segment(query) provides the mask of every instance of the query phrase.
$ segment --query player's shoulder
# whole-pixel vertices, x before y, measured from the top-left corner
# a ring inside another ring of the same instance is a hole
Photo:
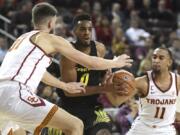
[[[178,80],[179,78],[180,80],[180,75],[176,73],[175,74]]]
[[[60,41],[65,41],[63,37],[52,34],[45,32],[40,32],[34,35],[36,39],[41,41],[45,41],[49,43],[49,42],[53,43],[51,42],[57,42],[58,39],[58,43]]]
[[[96,48],[99,49],[105,49],[105,45],[103,43],[96,41],[94,41],[96,45]]]
[[[140,90],[146,90],[148,86],[148,82],[149,84],[148,80],[148,76],[146,75],[142,75],[144,76],[136,77],[135,80],[136,84],[136,88]]]
[[[61,57],[59,61],[60,61],[61,66],[64,66],[62,67],[66,66],[66,68],[69,67],[75,67],[77,63],[76,63],[73,61],[67,58],[66,56],[62,55],[61,56]]]
[[[104,57],[106,50],[106,48],[104,44],[100,42],[96,41],[94,41],[96,45],[97,50],[100,56],[100,57]]]
[[[139,82],[144,81],[142,82],[147,81],[148,81],[148,77],[146,73],[145,75],[138,77],[135,78],[135,81]]]
[[[33,35],[32,34],[31,40],[32,40],[37,44],[43,42],[47,42],[51,41],[52,36],[48,33],[43,32],[39,32],[37,33]]]
[[[178,74],[176,74],[176,84],[179,91],[180,89],[180,75]]]

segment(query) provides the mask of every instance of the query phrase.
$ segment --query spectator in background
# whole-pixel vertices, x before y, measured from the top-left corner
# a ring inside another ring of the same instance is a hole
[[[5,16],[9,18],[14,14],[15,6],[15,2],[12,0],[0,0],[1,5],[0,6],[0,13]]]
[[[80,6],[81,9],[86,13],[90,13],[90,9],[91,11],[90,6],[90,5],[88,1],[83,1]]]
[[[7,44],[4,38],[2,37],[0,37],[0,66],[2,62],[7,51]]]
[[[101,42],[109,49],[111,47],[112,35],[112,31],[110,26],[110,22],[107,17],[108,16],[102,16],[100,20],[99,19],[100,23],[99,21],[99,26],[96,26],[96,28],[97,40]]]
[[[22,0],[20,4],[20,8],[17,12],[16,11],[14,15],[12,15],[12,22],[10,30],[12,34],[15,34],[13,35],[18,36],[26,32],[31,30],[32,29],[31,22],[31,13],[32,5],[33,5],[31,0],[23,0],[23,2]]]
[[[153,37],[147,37],[149,38],[145,38],[144,43],[144,47],[138,47],[135,52],[135,55],[138,60],[141,60],[145,58],[143,57],[146,57],[150,49],[151,50],[154,46],[154,44]]]
[[[169,33],[169,36],[168,41],[166,45],[168,46],[166,47],[171,47],[175,38],[177,38],[177,34],[176,31],[173,31]]]
[[[177,35],[180,39],[180,12],[177,17],[178,18],[177,21],[177,27],[178,25],[177,31]]]
[[[130,24],[131,23],[130,27],[126,30],[126,35],[128,42],[131,54],[131,55],[135,60],[133,68],[135,72],[136,70],[137,72],[137,68],[138,70],[140,60],[142,59],[145,54],[144,51],[146,50],[146,46],[145,42],[148,37],[150,37],[150,34],[144,30],[145,29],[139,27],[140,20],[138,16],[134,16],[134,18],[132,15],[131,20]],[[133,11],[132,14],[133,14],[137,13]]]
[[[102,7],[100,2],[99,1],[95,1],[93,4],[92,13],[92,20],[95,25],[96,21],[96,18],[100,16],[102,16]]]
[[[119,3],[113,3],[111,9],[112,7],[109,18],[111,20],[117,20],[120,24],[124,22],[125,20],[124,14],[122,13],[121,8],[121,4]]]
[[[173,9],[176,13],[180,12],[180,1],[178,0],[170,0],[172,1]]]
[[[140,10],[139,14],[140,18],[144,20],[144,21],[148,21],[148,20],[150,16],[152,11],[151,4],[151,0],[142,0],[142,8]]]
[[[126,30],[126,35],[129,41],[129,42],[132,46],[139,47],[144,47],[145,43],[145,39],[149,37],[151,35],[143,29],[139,27],[140,20],[138,19],[140,18],[135,18],[137,19],[131,19],[131,23],[130,27]]]
[[[121,27],[117,27],[114,34],[112,41],[112,48],[111,48],[114,55],[116,56],[120,55],[124,53],[126,48],[129,46],[125,43],[126,39],[124,36],[124,35],[123,31]]]
[[[152,51],[153,53],[152,49],[150,49],[147,54],[145,58],[140,62],[139,67],[137,74],[137,76],[143,76],[141,75],[147,74],[145,73],[151,69],[151,61]]]
[[[126,7],[124,11],[125,16],[128,18],[130,18],[131,11],[135,9],[135,1],[133,0],[127,0],[125,1],[126,3]]]
[[[150,30],[151,28],[154,32],[157,31],[161,31],[166,32],[166,33],[171,31],[173,27],[174,28],[176,26],[175,23],[176,25],[176,20],[173,14],[172,15],[172,11],[167,9],[166,6],[166,0],[160,0],[158,1],[158,5],[157,9],[153,10],[151,15],[149,19],[149,24]],[[169,21],[170,20],[172,21]]]
[[[169,49],[171,50],[174,60],[174,61],[176,65],[180,65],[180,38],[176,37],[178,38],[175,38],[172,44],[172,45]]]

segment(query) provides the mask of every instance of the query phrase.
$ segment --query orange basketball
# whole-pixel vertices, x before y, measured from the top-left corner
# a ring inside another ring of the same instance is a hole
[[[115,72],[113,78],[113,83],[118,83],[122,85],[122,88],[126,88],[127,91],[128,89],[128,95],[131,94],[132,91],[135,90],[135,79],[132,73],[129,72],[125,70],[119,70]]]

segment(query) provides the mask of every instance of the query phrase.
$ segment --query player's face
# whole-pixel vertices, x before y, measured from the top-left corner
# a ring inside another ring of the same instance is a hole
[[[90,21],[79,21],[74,31],[74,32],[76,36],[80,41],[86,45],[89,45],[91,39],[92,33],[92,22]]]
[[[172,62],[169,55],[167,51],[163,49],[158,49],[160,48],[156,49],[153,53],[152,58],[152,67],[153,71],[157,71],[168,70],[172,63]]]

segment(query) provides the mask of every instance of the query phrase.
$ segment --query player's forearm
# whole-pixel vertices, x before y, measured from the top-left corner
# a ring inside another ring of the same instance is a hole
[[[99,57],[91,56],[88,55],[77,50],[73,48],[71,44],[67,41],[59,37],[60,38],[55,38],[57,39],[52,41],[56,41],[52,43],[54,46],[56,51],[60,52],[60,53],[76,63],[78,63],[90,69],[102,70],[118,67],[120,68],[119,63],[115,62],[112,60],[104,59]],[[124,66],[123,64],[122,66]]]
[[[87,64],[91,64],[89,66],[90,69],[96,70],[94,69],[98,70],[102,70],[109,69],[117,67],[116,63],[113,62],[113,60],[104,59],[99,57],[92,57],[89,59],[89,63]]]
[[[79,96],[85,96],[97,94],[111,92],[109,91],[113,90],[113,86],[111,83],[110,85],[102,86],[87,86],[85,87],[86,91],[86,93],[82,93],[72,94],[66,93],[66,96],[74,97]]]
[[[114,62],[113,61],[113,60],[104,59],[99,57],[91,56],[85,54],[81,52],[76,50],[73,47],[73,51],[71,51],[71,54],[69,58],[66,53],[65,56],[66,56],[73,61],[75,61],[75,62],[80,64],[90,69],[99,70],[103,70],[112,68],[117,67],[116,63]]]
[[[51,86],[62,89],[65,87],[65,83],[61,81],[46,71],[44,74],[43,79],[42,77],[42,82],[50,86]]]
[[[120,106],[121,104],[134,97],[137,92],[137,89],[135,89],[135,90],[131,92],[128,96],[120,95],[117,94],[117,92],[110,92],[106,93],[106,95],[108,99],[111,103],[113,106]]]

